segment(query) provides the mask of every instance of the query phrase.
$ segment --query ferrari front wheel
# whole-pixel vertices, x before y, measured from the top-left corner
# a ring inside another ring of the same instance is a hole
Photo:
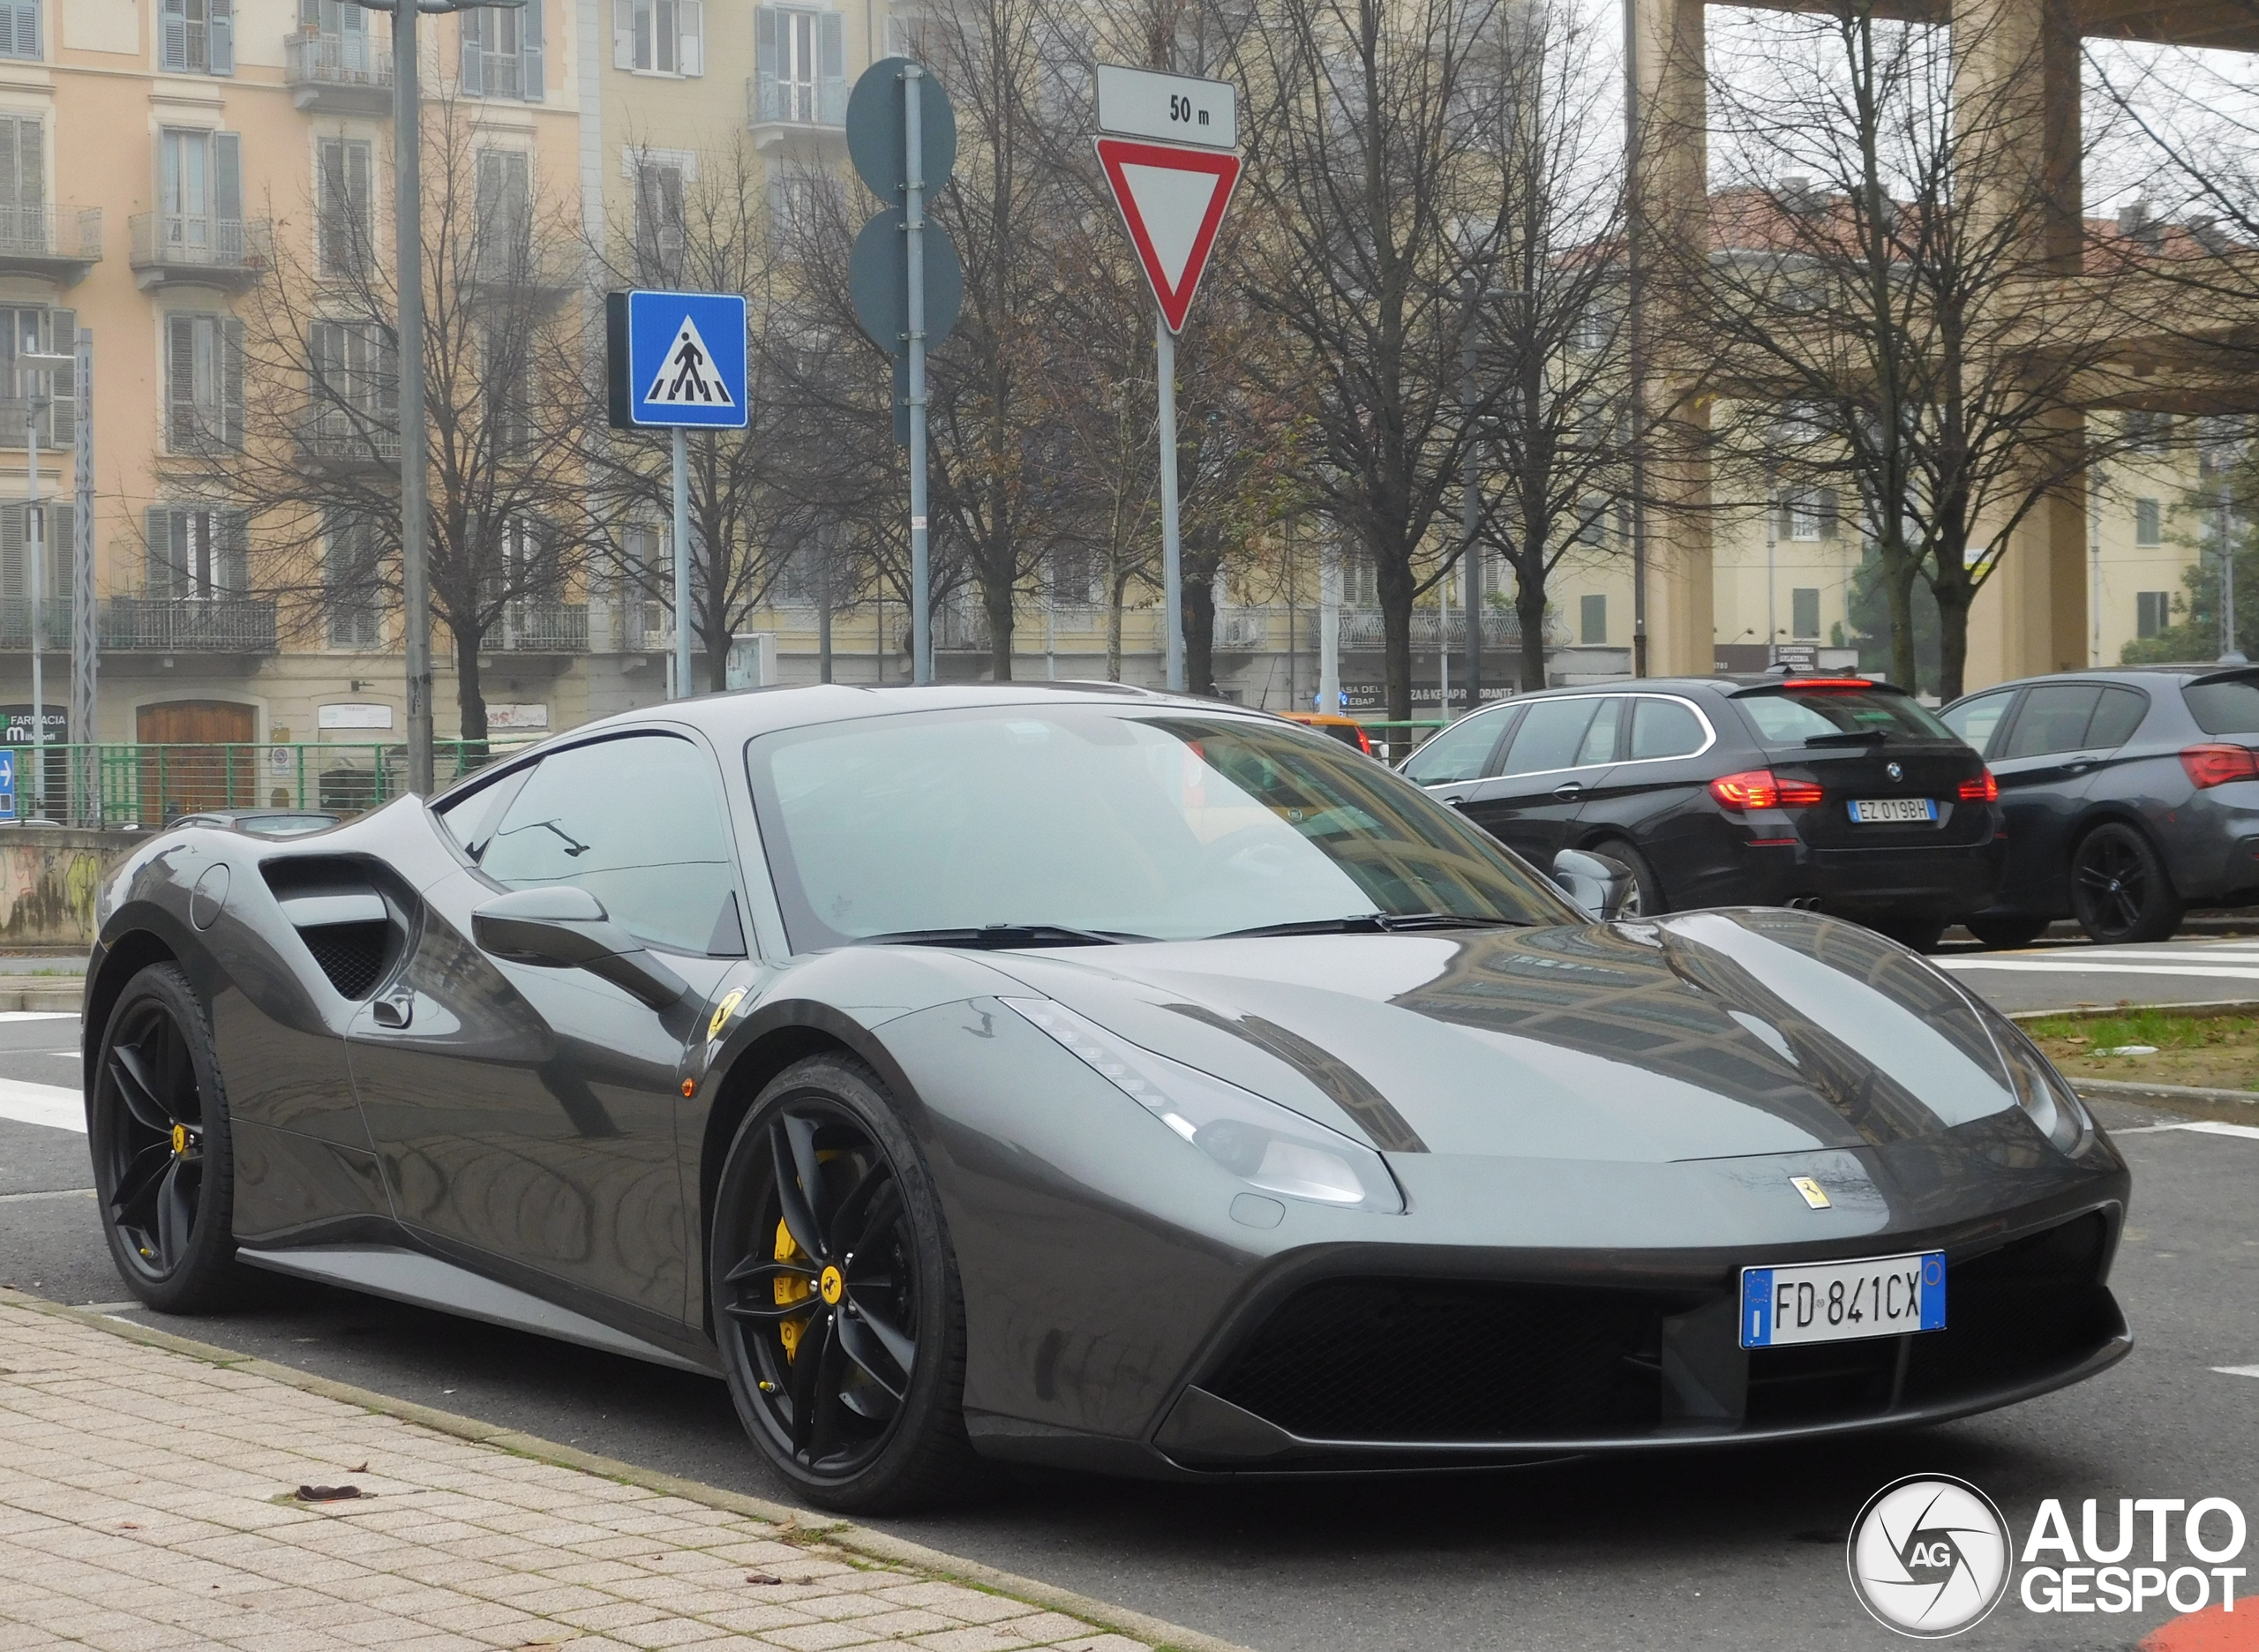
[[[161,1312],[191,1314],[222,1307],[240,1293],[241,1275],[231,1239],[233,1143],[215,1053],[202,1007],[178,966],[163,963],[144,969],[128,982],[111,1009],[95,1061],[88,1123],[93,1166],[102,1226],[118,1270],[135,1296]]]
[[[708,1266],[714,1328],[732,1398],[747,1433],[777,1471],[812,1503],[845,1513],[887,1513],[929,1504],[962,1487],[974,1462],[961,1418],[965,1342],[962,1296],[938,1198],[924,1161],[876,1075],[846,1057],[814,1056],[795,1064],[766,1086],[736,1133],[719,1176]]]

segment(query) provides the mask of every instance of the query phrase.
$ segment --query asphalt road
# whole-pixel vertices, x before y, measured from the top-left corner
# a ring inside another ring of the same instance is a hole
[[[2158,1128],[2164,1115],[2112,1106],[2102,1109],[2136,1171],[2135,1208],[2114,1278],[2140,1341],[2129,1360],[2088,1385],[1982,1418],[1875,1440],[1396,1481],[1176,1487],[1023,1474],[955,1511],[878,1524],[934,1545],[1274,1652],[1514,1648],[1884,1647],[1901,1643],[1863,1616],[1845,1583],[1843,1534],[1868,1496],[1903,1473],[1940,1470],[1972,1480],[2001,1504],[2020,1541],[2043,1498],[2097,1498],[2231,1497],[2259,1522],[2259,1378],[2216,1368],[2258,1368],[2259,1138]],[[741,1437],[720,1384],[387,1303],[278,1280],[266,1303],[220,1319],[178,1320],[120,1309],[178,1333],[649,1466],[759,1494],[777,1494]],[[0,1280],[58,1301],[109,1303],[124,1295],[99,1235],[81,1135],[0,1117]],[[34,1086],[76,1084],[75,1019],[0,1017],[0,1113],[33,1111]],[[2012,1599],[1960,1642],[1971,1647],[2125,1648],[2169,1614],[2036,1618]]]

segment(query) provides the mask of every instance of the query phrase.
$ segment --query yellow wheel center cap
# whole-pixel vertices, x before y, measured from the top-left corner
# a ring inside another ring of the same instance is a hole
[[[829,1305],[837,1305],[844,1294],[844,1283],[843,1276],[837,1266],[827,1265],[823,1270],[818,1282],[818,1288],[823,1301]]]
[[[185,1154],[188,1141],[188,1131],[184,1124],[176,1123],[171,1129],[171,1146],[175,1155]]]

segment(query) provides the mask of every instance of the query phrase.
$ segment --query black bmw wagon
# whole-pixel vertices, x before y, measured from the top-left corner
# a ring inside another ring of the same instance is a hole
[[[1903,690],[1857,677],[1772,676],[1640,680],[1634,687],[1550,689],[1488,707],[1449,726],[1405,762],[1404,772],[1541,867],[1565,847],[1606,853],[1632,868],[1640,912],[1730,905],[1796,905],[1849,917],[1920,950],[1933,946],[1945,927],[1991,905],[2003,849],[1997,786],[1975,752]]]

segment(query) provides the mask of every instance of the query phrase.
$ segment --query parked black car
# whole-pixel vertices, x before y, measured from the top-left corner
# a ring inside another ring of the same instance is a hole
[[[1998,947],[2024,945],[2057,917],[2073,916],[2095,941],[2114,943],[2160,941],[2173,935],[2188,906],[2228,907],[2259,904],[2259,666],[2167,665],[2060,673],[2011,683],[1965,696],[1943,710],[1941,720],[1986,758],[2000,785],[2008,834],[2005,871],[1996,903],[1968,923],[1978,938]]]
[[[1934,716],[1897,687],[1857,678],[1772,676],[1644,680],[1632,689],[1585,687],[1543,691],[1485,709],[1445,729],[1405,763],[1403,771],[1541,867],[1564,847],[1608,854],[1632,867],[1641,912],[1727,905],[1794,905],[1850,917],[1919,950],[1933,945],[1945,927],[1991,905],[2001,851],[1995,789],[1981,762]]]

